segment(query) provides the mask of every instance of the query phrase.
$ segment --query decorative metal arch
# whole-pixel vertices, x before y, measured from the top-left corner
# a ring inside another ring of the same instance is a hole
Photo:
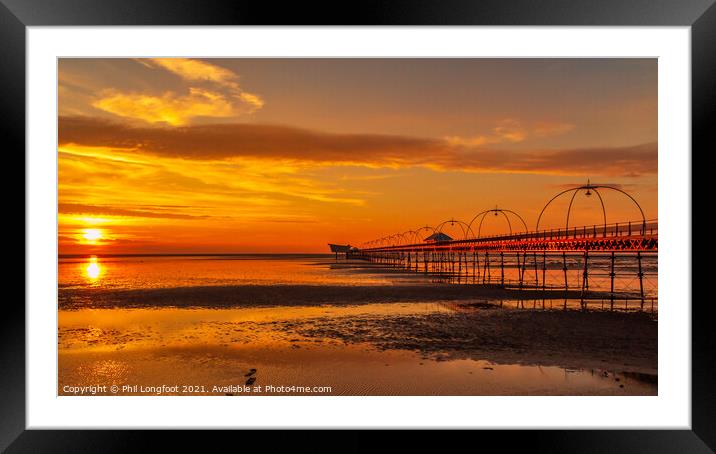
[[[628,197],[636,206],[639,210],[642,217],[642,234],[645,230],[646,226],[646,218],[642,209],[638,202],[628,193],[616,187],[607,185],[592,184],[588,181],[586,185],[568,189],[561,192],[556,195],[551,199],[547,203],[543,208],[538,217],[536,226],[536,230],[539,231],[539,225],[543,214],[549,205],[555,200],[561,196],[568,193],[573,192],[567,211],[565,229],[568,230],[572,204],[578,192],[583,190],[586,191],[584,195],[590,196],[592,191],[598,196],[602,210],[604,228],[606,233],[607,220],[605,204],[598,189],[607,189],[615,191]]]
[[[396,234],[392,234],[387,237],[388,241],[388,246],[395,246],[400,245],[401,234],[399,233],[394,233]]]
[[[404,232],[396,234],[396,235],[399,239],[399,245],[402,245],[411,244],[413,238],[412,234],[412,230],[409,230]]]
[[[527,225],[523,218],[518,214],[511,210],[505,209],[501,209],[496,207],[496,208],[488,210],[481,212],[474,216],[469,225],[471,227],[474,222],[481,216],[480,221],[478,225],[478,239],[481,235],[481,228],[485,218],[489,213],[494,212],[495,216],[502,214],[507,222],[510,234],[512,234],[512,225],[507,214],[511,214],[518,218],[522,223],[526,233],[528,230]]]
[[[425,230],[429,232],[428,236],[436,232],[435,228],[428,225],[425,225],[414,230],[415,233],[416,243],[420,243],[424,241],[424,237],[423,239],[420,234],[423,230]]]
[[[435,232],[442,233],[442,227],[449,223],[451,225],[457,224],[462,229],[463,233],[463,240],[469,239],[468,234],[469,232],[474,236],[471,229],[469,225],[462,221],[452,218],[449,220],[443,221],[442,223],[438,224],[436,228],[435,227]]]
[[[390,236],[384,236],[375,241],[377,241],[377,245],[380,247],[384,247],[388,245],[389,237]]]
[[[397,233],[389,235],[370,241],[366,243],[377,247],[388,247],[392,246],[401,245],[406,241],[406,236],[413,231],[406,231],[408,232]]]
[[[432,230],[432,227],[426,226],[422,227],[415,230],[409,230],[403,233],[403,235],[407,237],[409,242],[408,244],[418,244],[422,242],[422,240],[419,235],[419,231],[420,231],[425,228]]]
[[[396,234],[396,238],[398,238],[398,245],[402,245],[409,244],[413,241],[413,232],[412,230],[408,230],[408,231]]]

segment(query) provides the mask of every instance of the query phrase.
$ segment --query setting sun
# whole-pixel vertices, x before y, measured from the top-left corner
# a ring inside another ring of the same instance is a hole
[[[98,240],[102,238],[102,234],[101,230],[97,229],[85,229],[84,231],[83,238],[89,241],[94,241]]]

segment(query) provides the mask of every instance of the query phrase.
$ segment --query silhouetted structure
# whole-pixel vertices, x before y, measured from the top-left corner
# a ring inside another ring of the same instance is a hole
[[[640,308],[644,309],[645,299],[643,258],[648,255],[656,257],[658,253],[658,220],[647,220],[641,207],[633,197],[621,189],[607,185],[593,184],[589,182],[585,185],[577,186],[561,192],[548,201],[540,213],[534,231],[529,231],[523,218],[511,210],[496,208],[479,212],[469,224],[453,218],[434,227],[426,226],[366,242],[350,256],[406,269],[410,271],[453,278],[459,282],[543,291],[561,289],[567,294],[578,290],[583,306],[590,291],[590,276],[607,277],[612,309],[616,299],[634,298],[640,301]],[[607,211],[599,190],[606,189],[624,195],[638,208],[641,219],[607,224]],[[580,191],[587,199],[596,194],[601,208],[602,224],[574,227],[569,223],[572,206],[576,196]],[[571,193],[564,228],[539,230],[543,214],[556,198]],[[483,236],[481,229],[483,221],[489,213],[503,217],[507,224],[508,233]],[[615,288],[615,277],[618,269],[635,279],[639,284],[636,292]],[[462,231],[462,238],[454,239],[441,231],[448,226],[456,226]],[[547,268],[560,272],[560,282],[547,282]],[[510,216],[519,220],[525,231],[514,232]],[[568,279],[568,270],[579,271],[579,279]],[[508,280],[505,275],[508,268],[515,271],[516,279]],[[420,232],[433,232],[421,242]],[[626,261],[634,264],[625,267]]]
[[[453,240],[453,238],[444,233],[440,232],[436,232],[424,239],[424,242],[429,243],[433,243],[451,241]]]
[[[328,243],[329,246],[331,251],[335,254],[337,260],[339,255],[337,254],[342,253],[346,254],[346,258],[348,258],[348,254],[350,253],[351,249],[353,249],[357,250],[357,248],[353,248],[352,246],[348,245],[339,245]]]

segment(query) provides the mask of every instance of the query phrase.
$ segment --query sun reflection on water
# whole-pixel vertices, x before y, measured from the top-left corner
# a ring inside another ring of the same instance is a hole
[[[85,269],[85,273],[88,279],[92,282],[97,281],[101,275],[103,271],[102,267],[98,262],[97,256],[91,256]]]

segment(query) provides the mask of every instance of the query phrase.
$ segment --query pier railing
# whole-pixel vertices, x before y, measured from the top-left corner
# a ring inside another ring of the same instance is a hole
[[[639,299],[639,310],[644,310],[650,298],[654,300],[656,296],[658,241],[658,220],[627,222],[525,232],[448,241],[426,242],[418,244],[394,244],[351,251],[350,257],[367,260],[390,267],[427,275],[457,283],[497,286],[504,289],[538,292],[543,297],[554,297],[556,291],[566,299],[577,298],[584,309],[591,298],[608,298],[611,309],[622,299]]]
[[[404,244],[393,244],[361,249],[364,252],[404,252],[422,250],[439,250],[443,249],[454,250],[497,249],[513,250],[518,249],[541,250],[648,250],[655,251],[658,244],[658,219],[644,221],[618,222],[616,223],[541,230],[444,241]]]

